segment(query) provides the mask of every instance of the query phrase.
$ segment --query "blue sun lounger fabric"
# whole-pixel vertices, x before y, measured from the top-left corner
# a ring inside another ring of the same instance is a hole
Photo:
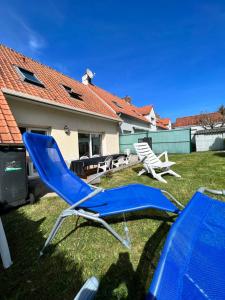
[[[225,299],[225,203],[211,198],[197,191],[193,197],[172,226],[170,231],[151,285],[147,297],[148,300],[177,300],[183,299],[204,300],[208,299],[219,300]]]
[[[54,191],[65,200],[68,204],[72,205],[92,192],[93,188],[91,187],[68,169],[66,165],[59,149],[55,141],[51,136],[47,136],[30,133],[23,133],[23,140],[35,166],[42,180]],[[79,207],[85,209],[98,213],[102,217],[149,208],[164,210],[175,213],[179,212],[178,208],[166,198],[162,192],[158,189],[138,184],[132,184],[126,186],[105,190],[97,195],[81,204]]]

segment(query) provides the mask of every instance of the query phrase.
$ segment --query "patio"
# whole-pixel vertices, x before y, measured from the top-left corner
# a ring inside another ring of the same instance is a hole
[[[66,220],[44,257],[39,260],[38,253],[60,211],[66,207],[65,203],[57,198],[46,198],[33,205],[24,206],[2,217],[4,224],[14,264],[7,270],[3,270],[1,265],[0,280],[1,284],[0,295],[5,295],[5,299],[72,299],[86,279],[95,274],[101,281],[97,299],[141,299],[149,285],[159,258],[160,252],[171,223],[164,222],[166,216],[155,212],[144,212],[144,218],[139,213],[132,214],[132,218],[127,217],[130,234],[132,241],[132,250],[128,251],[105,230],[80,219],[78,227],[75,231],[75,223],[74,218]],[[185,204],[197,188],[201,186],[218,189],[224,188],[225,168],[225,153],[219,152],[208,152],[204,153],[194,153],[186,155],[170,155],[171,160],[177,162],[173,169],[182,175],[182,179],[166,176],[168,184],[164,184],[144,175],[138,178],[137,173],[141,166],[134,166],[103,178],[101,185],[106,188],[137,182],[165,189],[172,194],[181,202]],[[123,234],[123,223],[114,219],[112,221],[119,232]]]

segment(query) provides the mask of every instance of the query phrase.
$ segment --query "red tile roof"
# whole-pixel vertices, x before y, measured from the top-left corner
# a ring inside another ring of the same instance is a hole
[[[139,108],[127,102],[123,99],[106,91],[95,85],[88,85],[89,88],[102,99],[110,106],[112,110],[116,112],[117,114],[121,113],[140,120],[141,121],[146,123],[150,122],[139,112]]]
[[[162,129],[168,129],[169,122],[164,121],[166,120],[171,120],[167,118],[165,119],[159,119],[159,117],[156,121],[156,126]]]
[[[141,115],[146,116],[144,115],[149,115],[151,111],[153,108],[154,107],[150,105],[146,105],[148,106],[138,107],[137,110]]]
[[[220,113],[216,112],[212,113],[202,114],[197,115],[184,117],[180,118],[177,118],[175,123],[172,125],[175,127],[182,127],[196,125],[200,125],[200,122],[203,116],[204,115],[208,116],[210,119],[216,122],[218,122],[222,120],[222,117]]]
[[[88,113],[101,115],[103,117],[110,119],[120,120],[113,110],[112,110],[91,92],[88,87],[77,81],[60,73],[53,69],[29,58],[3,45],[0,45],[0,89],[6,88],[18,92],[41,98],[44,102],[51,101],[57,105],[64,105],[68,108],[69,107],[74,110],[82,111]],[[43,83],[45,87],[40,87],[23,81],[16,70],[16,66],[23,68],[35,74],[39,80]],[[4,134],[6,142],[12,142],[19,141],[18,130],[15,130],[15,126],[11,126],[11,130],[14,130],[11,134],[4,132],[3,128],[5,128],[5,123],[1,123],[1,129],[0,134]],[[4,117],[4,121],[6,115],[10,116],[11,121],[15,121],[4,97],[0,94],[1,100],[1,112]],[[65,85],[71,87],[75,93],[77,93],[82,100],[78,100],[71,97],[68,93],[61,85]]]
[[[0,89],[0,143],[9,144],[15,144],[22,143],[21,135],[16,122],[14,118],[6,100],[3,94]]]

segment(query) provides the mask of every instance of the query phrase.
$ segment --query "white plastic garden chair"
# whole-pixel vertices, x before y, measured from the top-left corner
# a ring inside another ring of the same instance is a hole
[[[127,164],[125,162],[125,158],[122,156],[121,156],[116,159],[112,161],[112,167],[118,168],[119,167],[122,165]]]
[[[104,170],[102,171],[105,172],[111,168],[112,156],[107,156],[105,160],[103,162],[99,162],[97,168],[97,172],[98,174],[100,170]]]
[[[138,173],[138,177],[146,172],[151,173],[153,177],[161,182],[167,183],[167,182],[163,177],[162,179],[162,175],[167,174],[173,175],[173,176],[177,177],[181,177],[181,176],[169,168],[176,163],[174,162],[169,161],[167,152],[166,151],[157,156],[155,154],[147,143],[143,142],[145,143],[136,143],[135,142],[134,147],[141,162],[143,162],[144,168]],[[157,174],[156,170],[162,170],[162,172]],[[163,156],[165,157],[165,161],[160,161]]]

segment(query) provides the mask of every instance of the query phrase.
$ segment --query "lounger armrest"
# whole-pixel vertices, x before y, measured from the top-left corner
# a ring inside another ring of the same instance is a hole
[[[105,165],[105,161],[101,162],[100,163],[99,161],[98,166],[102,166]]]
[[[167,151],[165,151],[156,157],[160,158],[159,159],[163,156],[165,156],[165,161],[168,162],[168,155]]]
[[[98,188],[96,189],[87,196],[77,202],[67,209],[69,211],[70,211],[78,206],[84,202],[95,196],[100,193],[104,191],[104,189],[100,188]]]
[[[197,190],[202,193],[206,192],[211,193],[217,195],[221,195],[225,196],[225,190],[219,190],[209,189],[205,187],[202,187]]]
[[[95,176],[89,180],[86,181],[87,184],[89,184],[98,178],[106,174],[108,172],[103,172],[99,173]]]
[[[184,207],[184,205],[179,202],[174,196],[167,191],[163,190],[160,191],[164,194],[165,194],[171,198],[171,200],[183,209]]]

